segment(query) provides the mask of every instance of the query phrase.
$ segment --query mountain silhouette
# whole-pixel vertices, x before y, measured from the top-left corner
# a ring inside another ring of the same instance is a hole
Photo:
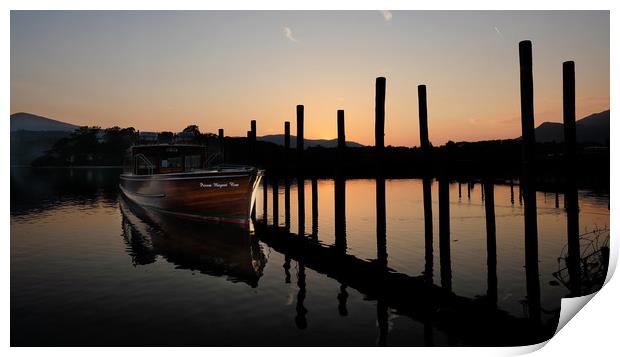
[[[32,114],[30,113],[21,112],[10,115],[10,131],[13,132],[22,130],[27,131],[49,131],[72,132],[79,127],[78,126],[71,124],[48,118]]]
[[[608,145],[610,141],[610,109],[599,113],[592,114],[579,120],[576,122],[577,140],[580,143],[592,143],[604,145]],[[562,123],[550,122],[545,122],[538,126],[535,130],[536,141],[541,143],[554,142],[560,143],[564,141],[564,129]]]
[[[338,144],[337,139],[304,139],[304,148],[315,147],[332,148],[336,148]],[[276,134],[274,135],[268,135],[257,137],[257,140],[267,142],[273,143],[279,145],[284,146],[284,134]],[[347,147],[361,147],[365,146],[356,142],[350,141],[346,141]],[[292,135],[290,137],[290,142],[291,148],[296,148],[296,136]]]

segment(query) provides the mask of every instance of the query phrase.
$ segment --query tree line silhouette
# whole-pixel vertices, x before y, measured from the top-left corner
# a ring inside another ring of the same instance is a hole
[[[252,164],[267,170],[270,174],[279,175],[299,173],[309,177],[333,177],[339,169],[340,174],[353,178],[375,177],[376,155],[374,146],[348,147],[340,154],[337,148],[313,147],[304,150],[303,165],[298,165],[299,160],[295,149],[257,140],[248,132],[249,137],[226,137],[211,133],[202,133],[197,125],[188,125],[182,132],[192,134],[189,142],[206,146],[209,155],[219,154],[215,163]],[[449,142],[440,146],[429,145],[426,159],[421,147],[401,147],[385,146],[382,157],[382,172],[389,178],[421,177],[426,175],[437,176],[440,171],[453,177],[467,179],[490,175],[500,180],[518,177],[520,172],[521,139],[470,142]],[[126,151],[130,146],[139,143],[139,132],[132,127],[126,128],[115,127],[104,129],[97,127],[80,127],[69,137],[58,140],[50,150],[32,162],[32,166],[120,166]],[[577,144],[577,181],[582,186],[609,190],[609,148],[594,147],[587,144]],[[537,143],[535,161],[538,184],[553,187],[562,176],[564,143]],[[176,134],[168,131],[158,133],[156,144],[175,143]]]

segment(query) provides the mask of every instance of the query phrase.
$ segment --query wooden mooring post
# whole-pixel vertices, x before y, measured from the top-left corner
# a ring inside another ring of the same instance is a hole
[[[426,85],[418,85],[418,96],[419,118],[420,146],[424,153],[424,154],[428,154],[429,148],[430,148],[429,141],[428,123],[427,102],[427,96]]]
[[[303,169],[304,149],[304,105],[297,105],[296,110],[297,129],[296,144],[298,170],[300,171]]]
[[[224,150],[224,129],[220,128],[219,130],[218,128],[218,139],[219,153],[223,160]]]
[[[383,77],[378,77],[376,80],[375,112],[375,146],[377,171],[381,171],[382,167],[382,162],[384,150],[384,137],[385,115],[385,105],[386,83],[386,79]]]
[[[285,120],[284,125],[284,160],[286,172],[287,177],[288,176],[290,168],[290,161],[289,163],[290,157],[290,122]]]
[[[339,252],[346,253],[347,246],[346,237],[346,183],[342,167],[344,164],[344,160],[346,147],[345,130],[345,123],[344,110],[337,110],[337,117],[338,149],[338,162],[334,184],[334,194],[335,214],[334,218],[335,236],[335,245]]]
[[[246,135],[247,141],[247,157],[248,163],[253,164],[254,164],[254,154],[252,137],[252,133],[251,131],[247,131],[247,137]]]
[[[251,130],[250,128],[252,144],[255,145],[257,137],[257,129],[256,120],[251,120]]]
[[[339,155],[339,159],[343,160],[342,159],[346,149],[345,124],[345,115],[344,110],[337,110],[337,146]]]
[[[287,231],[290,230],[290,220],[291,216],[290,209],[290,177],[289,179],[290,171],[290,122],[285,120],[284,127],[284,146],[285,150],[284,157],[285,162],[284,193],[284,199],[285,221],[285,227]]]
[[[298,233],[299,237],[305,237],[305,181],[303,175],[304,149],[304,105],[297,105],[296,109],[297,131],[296,143],[297,159],[297,176],[298,198]]]
[[[257,155],[256,150],[257,146],[256,142],[257,138],[257,135],[256,120],[251,120],[250,125],[250,130],[248,135],[249,145],[249,149],[250,151],[249,156],[252,163],[252,164],[256,164]]]

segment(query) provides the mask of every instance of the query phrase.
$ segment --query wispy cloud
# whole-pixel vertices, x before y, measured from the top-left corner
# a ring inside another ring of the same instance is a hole
[[[283,30],[285,37],[289,40],[293,42],[298,42],[297,38],[294,37],[293,32],[290,27],[284,27]]]
[[[495,32],[497,33],[500,38],[504,39],[504,37],[502,33],[498,28],[499,27],[494,27]]]
[[[393,15],[391,11],[387,10],[381,10],[381,12],[384,18],[384,20],[388,22],[392,20]]]

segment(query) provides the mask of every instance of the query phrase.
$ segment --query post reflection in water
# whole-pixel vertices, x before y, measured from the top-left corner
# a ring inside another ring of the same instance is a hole
[[[377,243],[377,262],[380,268],[387,268],[387,251],[386,228],[386,212],[385,189],[385,179],[380,176],[376,178],[376,221]]]
[[[346,233],[346,180],[341,176],[337,176],[334,181],[334,189],[335,215],[334,219],[335,235],[335,246],[338,251],[344,254],[347,250]]]
[[[378,331],[377,346],[387,346],[387,338],[389,329],[388,318],[388,306],[382,298],[377,301],[377,317]]]
[[[263,185],[262,189],[263,193],[263,210],[262,208],[263,216],[263,222],[266,223],[268,218],[268,185],[267,178],[263,176],[262,181]]]
[[[439,241],[440,257],[441,279],[441,286],[449,291],[452,291],[452,276],[451,265],[450,242],[450,223],[449,200],[449,183],[447,177],[442,175],[439,179]]]
[[[305,186],[305,179],[300,175],[297,179],[298,203],[298,237],[305,237],[305,194],[304,190]]]
[[[497,277],[497,263],[496,240],[495,208],[494,189],[494,185],[492,179],[487,179],[484,184],[484,189],[486,192],[485,211],[487,240],[487,272],[488,276],[487,281],[487,297],[491,306],[496,307],[497,305],[498,284]]]
[[[380,285],[377,303],[377,315],[378,333],[377,344],[380,346],[387,346],[388,321],[388,308],[383,296],[385,289],[383,286],[385,279],[384,275],[386,272],[388,262],[386,228],[386,212],[385,189],[385,180],[380,173],[376,179],[376,219],[377,241],[377,261],[379,276],[381,277],[379,281]]]
[[[284,258],[284,262],[283,266],[285,274],[285,282],[286,284],[290,284],[291,282],[291,273],[290,275],[291,260],[290,256],[285,254]]]
[[[286,176],[284,180],[284,187],[285,189],[284,194],[284,198],[285,220],[285,227],[288,232],[290,229],[291,222],[290,201],[290,180],[288,176]]]
[[[345,284],[341,284],[340,287],[339,292],[337,296],[338,304],[338,309],[339,315],[344,317],[348,315],[347,304],[348,297],[349,295],[347,292],[347,285]]]
[[[428,177],[423,177],[423,197],[424,219],[425,245],[425,268],[424,273],[425,281],[429,284],[433,283],[433,243],[433,230],[432,207],[432,202],[431,179]]]
[[[311,183],[311,189],[312,221],[311,220],[312,227],[312,239],[317,240],[318,238],[318,184],[316,178],[312,178]]]
[[[304,306],[304,302],[306,295],[306,281],[305,266],[302,261],[298,261],[298,266],[297,283],[299,290],[298,289],[296,308],[295,322],[296,326],[300,329],[306,329],[308,324],[307,325],[306,315],[308,311]]]
[[[273,199],[272,197],[273,215],[273,225],[277,227],[279,224],[279,186],[278,179],[274,177],[272,184],[272,193]]]
[[[425,257],[424,282],[427,289],[432,288],[433,284],[434,265],[433,258],[433,230],[432,207],[432,201],[431,178],[427,177],[423,177],[423,209],[424,211]],[[425,346],[434,346],[433,331],[433,314],[431,309],[428,309],[424,315],[424,342]],[[427,301],[424,303],[430,306],[432,302]]]

